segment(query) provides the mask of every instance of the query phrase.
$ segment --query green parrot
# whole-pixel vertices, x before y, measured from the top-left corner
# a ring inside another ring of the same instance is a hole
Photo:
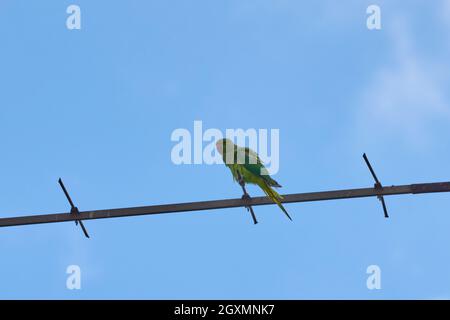
[[[230,139],[219,139],[216,144],[216,148],[221,155],[225,164],[230,170],[233,176],[234,181],[238,182],[242,187],[244,194],[242,198],[250,198],[245,188],[245,183],[258,185],[273,202],[277,204],[279,208],[283,211],[288,218],[292,221],[292,219],[280,201],[284,198],[271,187],[281,187],[281,185],[270,176],[268,171],[259,157],[258,154],[249,148],[236,146]],[[256,225],[257,221],[251,206],[246,208],[251,211],[254,222]]]

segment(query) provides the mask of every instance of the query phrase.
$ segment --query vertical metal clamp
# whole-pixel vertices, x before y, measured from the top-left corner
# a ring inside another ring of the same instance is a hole
[[[81,214],[80,213],[78,209],[74,204],[63,183],[61,178],[59,178],[58,182],[62,189],[71,207],[70,214],[77,215]],[[75,224],[77,225],[80,224],[80,228],[81,227],[84,234],[87,238],[90,238],[85,227],[84,226],[83,222],[80,220],[75,220]]]
[[[382,185],[378,179],[370,163],[366,154],[364,152],[363,157],[375,181],[374,187],[375,189],[380,191],[383,190],[383,186]],[[387,218],[389,217],[387,209],[383,195],[377,195],[377,198],[381,201],[384,213],[384,217]]]

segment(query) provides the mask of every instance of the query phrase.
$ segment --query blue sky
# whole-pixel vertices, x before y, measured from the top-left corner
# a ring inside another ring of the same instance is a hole
[[[192,130],[194,120],[202,120],[205,128],[276,128],[280,130],[280,170],[275,177],[284,187],[281,192],[288,193],[369,186],[373,183],[360,155],[366,151],[385,185],[449,180],[450,89],[450,1],[347,1],[343,3],[328,1],[261,0],[201,1],[48,1],[40,2],[0,0],[0,217],[68,211],[68,205],[56,181],[62,176],[80,210],[85,210],[240,197],[240,190],[224,166],[192,165],[175,166],[170,159],[172,131],[180,127]],[[86,240],[72,222],[0,229],[0,298],[76,299],[109,298],[240,298],[358,298],[450,298],[450,196],[445,194],[387,197],[391,219],[385,220],[376,198],[286,205],[295,222],[289,222],[275,206],[255,207],[260,223],[255,227],[243,208],[218,211],[86,221],[92,239]],[[382,30],[370,31],[366,28],[366,7],[372,3],[381,6]],[[66,289],[66,267],[79,264],[82,272],[82,290]],[[73,3],[81,6],[81,30],[66,29],[66,7]],[[382,269],[381,290],[366,289],[366,268],[374,263]],[[250,187],[250,194],[262,195],[258,189]]]

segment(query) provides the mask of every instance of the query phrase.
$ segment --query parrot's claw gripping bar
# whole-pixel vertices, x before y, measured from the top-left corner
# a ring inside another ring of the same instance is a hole
[[[370,163],[366,154],[364,152],[363,157],[375,181],[374,187],[375,189],[380,191],[383,190],[383,186],[382,185],[378,179]],[[382,205],[384,213],[384,217],[387,218],[389,217],[385,201],[383,195],[378,195],[377,197],[380,201]]]
[[[63,183],[61,178],[59,178],[58,182],[62,189],[71,207],[70,214],[77,215],[81,214],[80,213],[78,209],[74,204]],[[83,222],[80,220],[75,220],[75,224],[78,225],[78,223],[79,223],[85,236],[88,238],[90,238],[85,227],[84,226]]]

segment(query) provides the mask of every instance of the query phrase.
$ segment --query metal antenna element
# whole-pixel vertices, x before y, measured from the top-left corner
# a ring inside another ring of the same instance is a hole
[[[71,207],[70,214],[75,215],[80,215],[80,213],[78,209],[74,204],[72,200],[65,187],[61,178],[59,178],[58,182],[62,189]],[[75,224],[78,225],[78,223],[79,223],[85,236],[88,238],[90,238],[85,227],[84,226],[83,222],[80,220],[75,220]]]
[[[363,157],[375,181],[374,188],[378,191],[383,191],[383,187],[376,175],[370,163],[366,154],[364,152]],[[383,195],[379,194],[381,195],[377,195],[377,197],[380,201],[382,205],[384,214],[384,217],[387,218],[389,217],[387,209]]]
[[[24,216],[4,217],[0,217],[0,227],[8,227],[30,225],[35,225],[49,223],[60,223],[84,220],[101,219],[105,219],[163,214],[187,213],[195,211],[212,212],[220,209],[244,207],[251,205],[252,207],[266,205],[276,205],[268,196],[262,197],[252,197],[250,202],[246,199],[239,198],[180,203],[171,203],[137,207],[113,208],[96,210],[82,211],[75,216],[66,212],[62,213],[36,214]],[[369,197],[403,195],[411,194],[412,195],[442,193],[450,193],[450,181],[438,182],[390,186],[385,186],[381,190],[373,187],[368,188],[329,190],[325,191],[287,194],[283,195],[282,204],[328,201],[344,199],[352,199]]]

